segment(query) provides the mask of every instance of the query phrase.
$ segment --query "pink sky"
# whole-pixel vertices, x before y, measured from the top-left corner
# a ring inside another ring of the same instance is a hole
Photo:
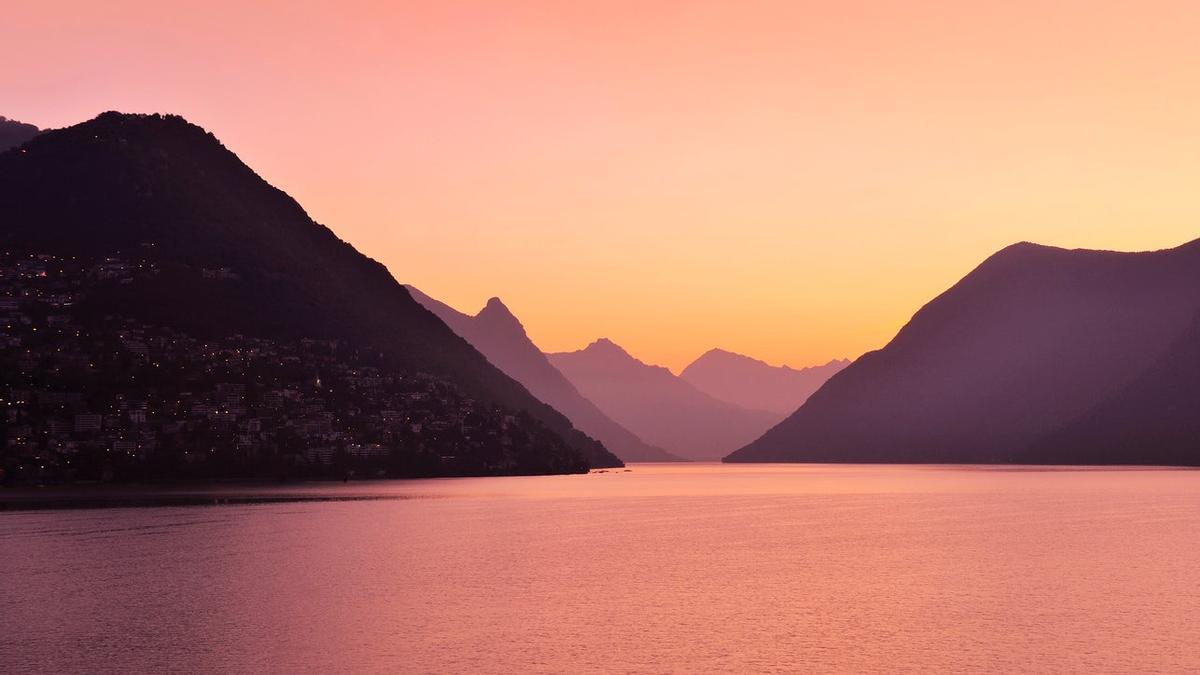
[[[119,2],[25,3],[0,9],[0,114],[48,127],[72,124],[106,110],[176,112],[209,129],[267,179],[292,194],[319,220],[413,285],[463,310],[474,311],[491,295],[502,296],[543,349],[566,351],[606,335],[645,360],[679,368],[713,345],[796,366],[857,354],[884,344],[916,308],[997,249],[1016,240],[1127,250],[1167,247],[1200,236],[1200,6],[1193,2],[679,2],[369,3]]]

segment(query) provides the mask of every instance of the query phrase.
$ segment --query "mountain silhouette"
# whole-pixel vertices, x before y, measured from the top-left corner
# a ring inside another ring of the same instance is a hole
[[[826,381],[849,364],[850,360],[836,359],[823,365],[797,369],[786,366],[776,367],[750,357],[720,349],[712,349],[687,366],[680,374],[680,378],[713,397],[744,408],[763,410],[785,415],[795,411]]]
[[[498,298],[492,298],[476,316],[467,315],[427,295],[410,285],[408,289],[414,299],[445,322],[452,330],[472,344],[495,366],[522,384],[537,398],[567,416],[576,427],[600,441],[624,462],[680,461],[677,457],[648,444],[604,414],[595,404],[585,398],[531,341],[521,323]]]
[[[40,131],[37,127],[31,124],[23,123],[0,116],[0,152],[20,145],[35,137]]]
[[[1038,443],[1129,387],[1127,396],[1145,406],[1165,382],[1134,384],[1184,336],[1200,307],[1200,240],[1169,250],[1142,253],[1072,250],[1022,243],[997,252],[953,287],[922,308],[885,348],[865,355],[831,379],[795,413],[754,442],[727,457],[727,461],[902,462],[1047,462],[1066,457],[1081,463],[1106,462],[1103,450],[1090,450],[1078,440],[1067,455]],[[1086,438],[1080,427],[1072,427],[1071,438]],[[1180,349],[1179,363],[1186,362],[1186,343]]]
[[[1031,463],[1074,464],[1078,463],[1109,464],[1200,465],[1200,313],[1187,330],[1161,358],[1138,378],[1060,430],[1040,440],[1019,456],[1020,461]]]
[[[647,441],[685,458],[699,460],[714,460],[756,437],[782,417],[778,414],[741,408],[703,393],[665,368],[642,363],[608,339],[600,339],[578,352],[549,354],[550,360],[582,394],[618,423]]]
[[[80,125],[39,134],[20,149],[0,154],[0,243],[12,250],[47,252],[65,256],[113,251],[150,251],[161,271],[155,284],[137,285],[91,303],[98,308],[202,337],[240,334],[285,339],[343,339],[379,353],[399,372],[426,373],[446,378],[470,397],[528,413],[565,440],[577,455],[596,467],[621,464],[597,442],[573,428],[568,420],[500,371],[429,311],[420,306],[381,264],[365,256],[307,215],[296,201],[258,176],[211,134],[177,116],[135,115],[108,112]],[[240,281],[218,285],[203,279],[198,270],[226,269]]]

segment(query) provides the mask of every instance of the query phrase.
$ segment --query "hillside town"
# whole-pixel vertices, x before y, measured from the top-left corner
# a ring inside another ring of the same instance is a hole
[[[153,283],[159,269],[143,256],[112,256],[88,260],[33,254],[0,253],[0,481],[6,484],[235,478],[274,479],[497,474],[515,471],[531,448],[552,447],[563,443],[525,413],[515,413],[465,397],[451,383],[427,373],[396,373],[377,352],[363,352],[342,340],[280,340],[236,334],[209,341],[124,316],[94,313],[87,305],[90,294],[122,285]],[[201,268],[195,272],[210,283],[237,283],[238,274],[226,268]]]

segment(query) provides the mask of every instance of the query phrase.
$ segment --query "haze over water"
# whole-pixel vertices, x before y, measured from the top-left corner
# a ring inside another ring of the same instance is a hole
[[[372,501],[30,512],[0,516],[0,670],[237,672],[408,671],[424,672],[703,671],[1195,671],[1200,668],[1200,547],[1200,471],[1155,470],[785,465],[632,465],[632,470],[572,476],[429,480],[269,489],[262,494],[389,497]]]

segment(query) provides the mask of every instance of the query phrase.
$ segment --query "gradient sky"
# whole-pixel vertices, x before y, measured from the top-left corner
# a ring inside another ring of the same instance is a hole
[[[106,110],[179,113],[209,129],[268,180],[292,194],[320,221],[414,286],[471,313],[491,295],[502,296],[544,350],[577,349],[598,336],[610,337],[644,360],[679,368],[712,346],[798,367],[881,347],[916,309],[1003,245],[1024,239],[1065,246],[1133,250],[1169,247],[1200,236],[1200,3],[1188,2],[1021,1],[655,2],[265,2],[115,1],[7,3],[0,14],[0,114],[48,127],[70,125]]]

